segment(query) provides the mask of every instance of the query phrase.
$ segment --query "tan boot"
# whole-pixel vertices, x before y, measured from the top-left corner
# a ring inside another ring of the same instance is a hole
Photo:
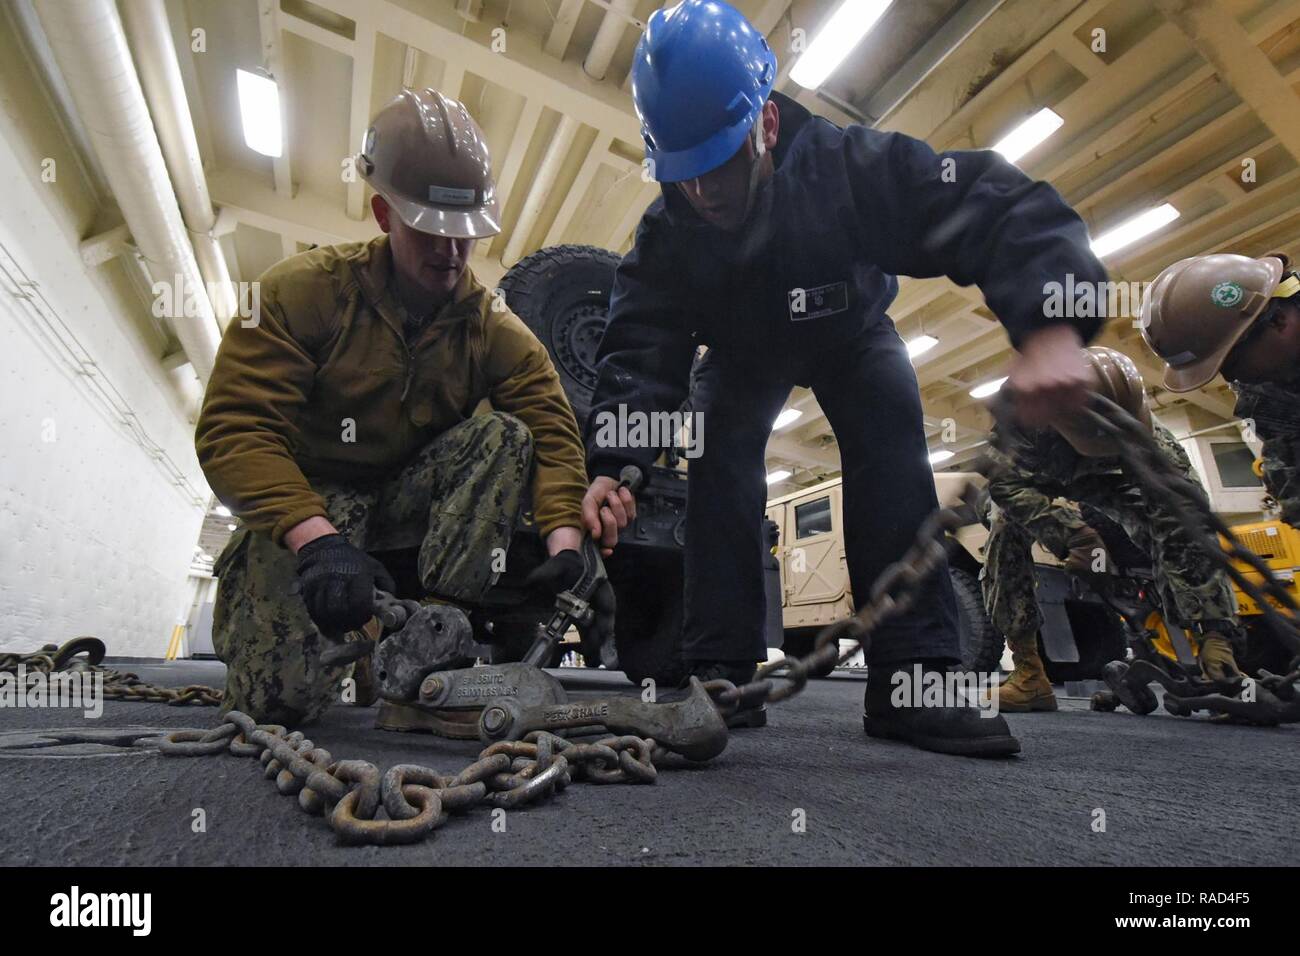
[[[1010,712],[1054,711],[1059,708],[1038,650],[1036,634],[1027,638],[1007,638],[1014,660],[1014,670],[998,690],[998,706],[1001,711]]]

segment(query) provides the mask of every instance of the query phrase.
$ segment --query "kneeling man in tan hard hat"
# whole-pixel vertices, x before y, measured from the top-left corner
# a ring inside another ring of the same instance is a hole
[[[195,448],[216,496],[243,522],[213,569],[220,580],[214,614],[213,644],[228,669],[224,708],[245,711],[259,721],[295,725],[316,718],[337,696],[347,667],[322,663],[323,635],[342,635],[371,621],[375,588],[394,590],[393,571],[416,575],[420,594],[458,603],[475,604],[495,581],[531,481],[532,511],[550,557],[533,575],[557,592],[581,572],[582,500],[587,484],[579,428],[544,347],[515,315],[497,305],[467,266],[473,242],[500,232],[494,182],[482,132],[461,104],[432,90],[405,90],[375,116],[355,163],[375,192],[371,208],[384,234],[368,241],[318,248],[282,261],[261,277],[258,322],[231,324],[223,339],[198,423]],[[490,414],[472,414],[483,398],[494,408]],[[402,555],[411,568],[393,566]]]

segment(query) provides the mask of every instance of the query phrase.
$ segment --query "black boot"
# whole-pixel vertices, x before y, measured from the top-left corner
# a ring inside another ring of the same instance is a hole
[[[709,662],[688,662],[690,666],[689,675],[681,681],[683,687],[689,686],[689,677],[694,676],[704,683],[713,680],[726,680],[738,687],[753,680],[756,670],[756,664],[752,662]],[[765,727],[767,722],[767,706],[764,702],[756,707],[751,707],[740,710],[725,718],[726,725],[732,729]]]
[[[869,666],[864,701],[863,728],[869,736],[906,742],[921,749],[948,754],[981,757],[1007,756],[1020,752],[1020,742],[1011,735],[1005,719],[999,714],[984,716],[976,698],[965,703],[944,698],[939,706],[924,706],[923,686],[917,686],[917,675],[933,674],[942,681],[946,670],[941,662],[913,661],[898,664]],[[901,672],[907,683],[898,684],[893,676]],[[916,692],[907,696],[901,692],[909,687]],[[899,697],[900,706],[895,706],[894,697]]]

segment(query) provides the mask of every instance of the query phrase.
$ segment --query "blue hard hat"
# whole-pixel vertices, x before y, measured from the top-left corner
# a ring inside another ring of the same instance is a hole
[[[654,12],[633,56],[632,92],[654,178],[662,183],[689,180],[720,166],[735,155],[755,123],[776,79],[777,59],[765,39],[735,7],[719,0],[685,0],[676,6]]]

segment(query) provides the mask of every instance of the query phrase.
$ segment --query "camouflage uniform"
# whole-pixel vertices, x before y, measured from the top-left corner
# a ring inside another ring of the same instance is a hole
[[[1235,413],[1237,417],[1251,422],[1254,432],[1262,441],[1263,478],[1267,490],[1278,503],[1283,521],[1300,529],[1300,378],[1290,383],[1257,385],[1233,383],[1237,398]]]
[[[472,417],[436,437],[390,480],[363,487],[317,481],[313,489],[323,497],[330,522],[354,545],[373,553],[418,547],[417,571],[425,593],[458,602],[477,603],[495,582],[494,557],[508,549],[529,483],[532,448],[529,430],[514,416],[496,412]],[[235,533],[213,569],[219,580],[213,620],[214,647],[228,667],[224,709],[239,709],[260,721],[295,726],[317,718],[338,696],[347,667],[324,667],[318,662],[322,639],[299,596],[290,592],[296,580],[297,557],[273,541],[271,533],[243,528]]]
[[[1152,569],[1165,616],[1183,628],[1210,621],[1235,622],[1235,606],[1227,576],[1189,539],[1176,517],[1125,473],[1119,459],[1082,457],[1054,430],[1046,429],[1030,434],[1018,433],[1014,460],[1000,453],[996,457],[1005,470],[990,482],[989,492],[1007,524],[1019,525],[1020,541],[1004,529],[1001,541],[990,540],[989,553],[997,552],[997,562],[987,564],[986,597],[991,594],[990,615],[1021,626],[1040,622],[1036,605],[1032,610],[1024,605],[1033,600],[1032,561],[1028,559],[1026,541],[1031,538],[1063,560],[1069,555],[1069,535],[1087,526],[1079,510],[1053,503],[1058,496],[1097,510],[1120,526],[1138,549],[1152,558]],[[1199,484],[1185,451],[1168,430],[1156,424],[1153,431],[1160,447],[1183,475]],[[1020,585],[1000,580],[1005,576],[1021,579]]]
[[[1024,525],[1010,519],[1004,511],[993,504],[989,518],[990,534],[985,547],[985,561],[979,573],[986,610],[994,627],[1007,638],[1014,651],[1017,644],[1035,640],[1044,622],[1035,594],[1036,582],[1032,552],[1034,537]],[[1084,526],[1078,511],[1074,506],[1048,502],[1044,512],[1036,516],[1035,526],[1045,539],[1053,542],[1066,540],[1073,529]]]

